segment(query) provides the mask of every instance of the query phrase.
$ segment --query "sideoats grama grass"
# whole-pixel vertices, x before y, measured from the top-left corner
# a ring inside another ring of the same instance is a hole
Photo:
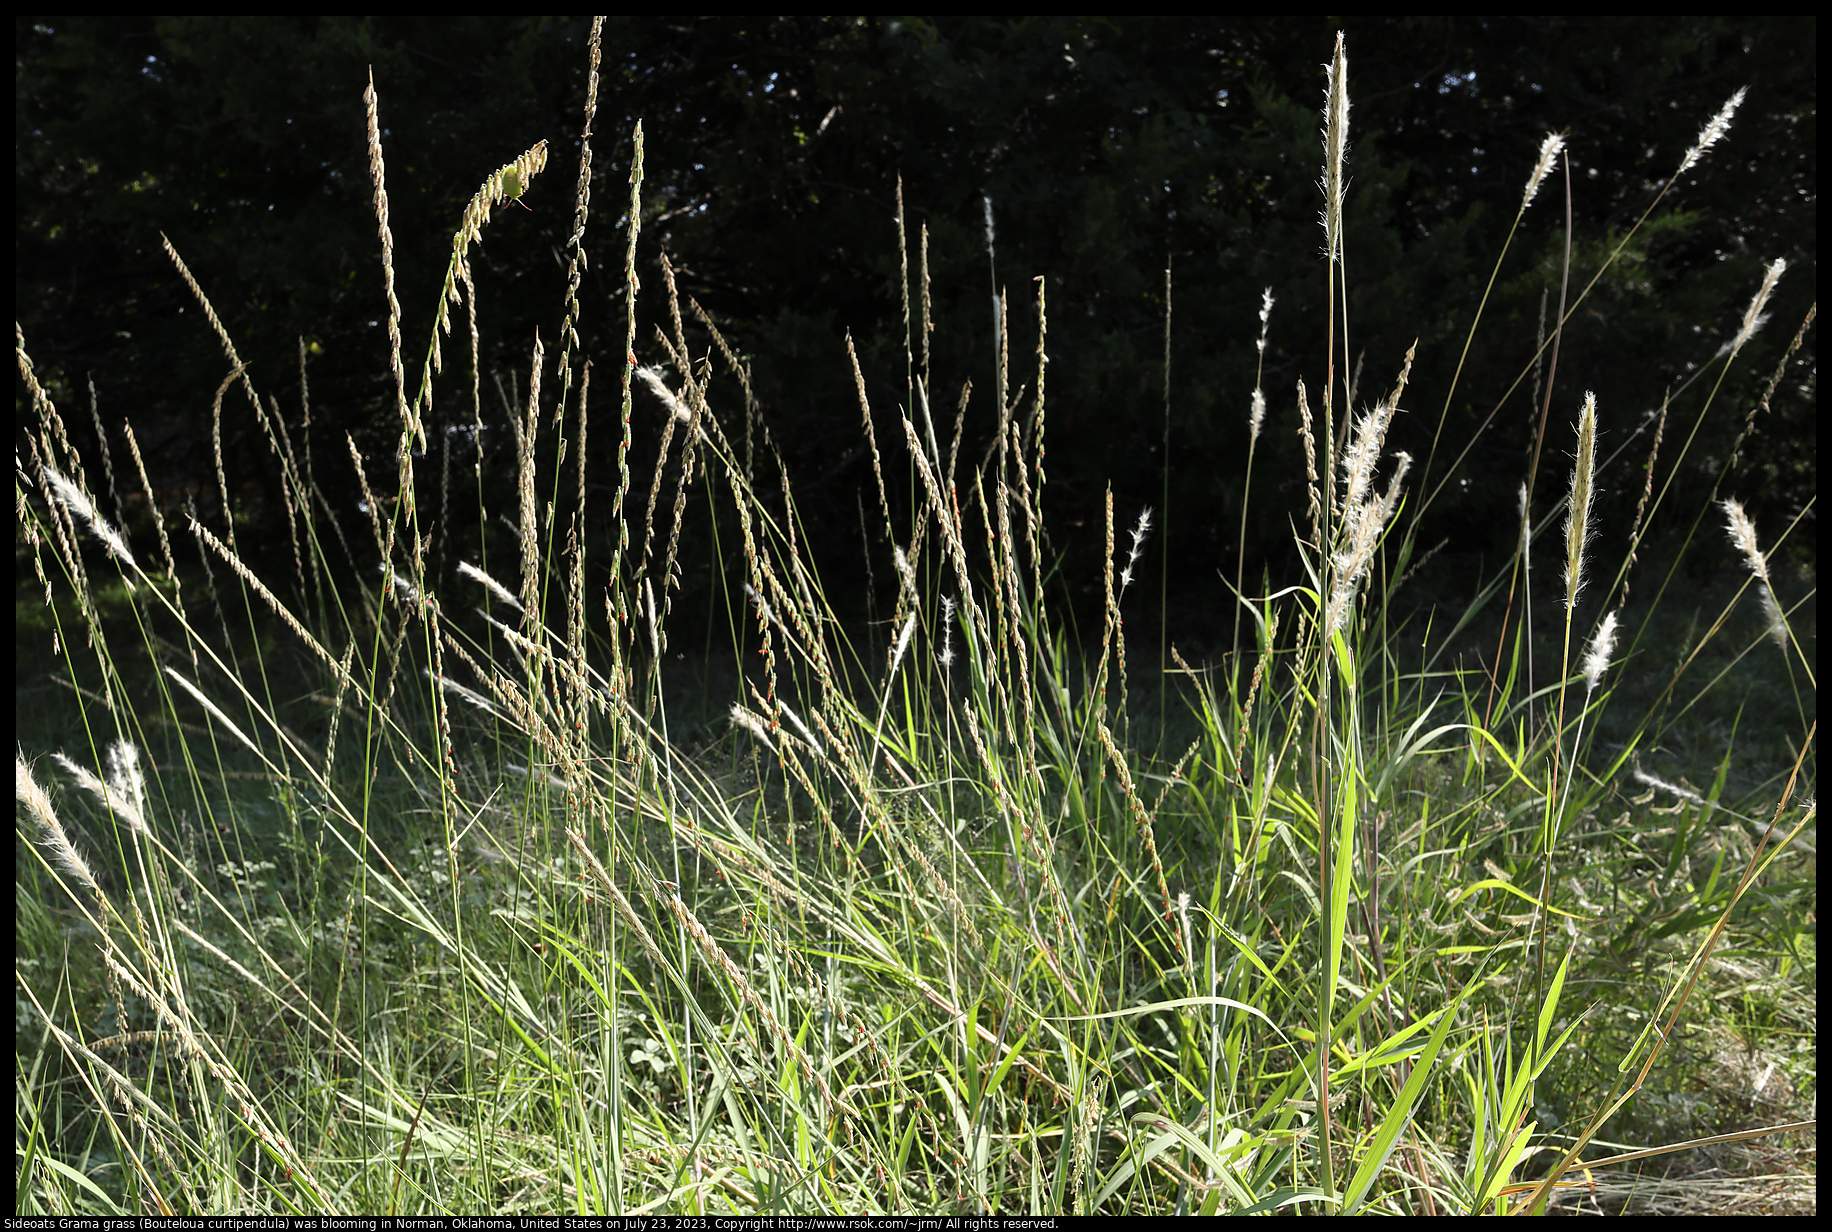
[[[965,392],[950,436],[931,408],[929,231],[901,259],[910,373],[899,439],[869,441],[896,600],[887,655],[853,639],[830,605],[786,476],[763,477],[768,431],[737,346],[664,278],[641,283],[643,135],[637,127],[623,236],[624,337],[594,357],[574,329],[600,309],[577,294],[592,227],[588,121],[560,349],[535,349],[501,414],[517,443],[517,498],[478,516],[511,525],[514,563],[440,559],[450,469],[426,465],[436,393],[482,410],[478,281],[468,259],[502,203],[548,187],[544,141],[486,177],[461,215],[417,381],[403,354],[377,86],[365,95],[399,445],[392,469],[361,459],[364,515],[316,499],[308,419],[257,410],[278,466],[294,555],[268,568],[193,516],[173,527],[204,563],[184,588],[162,522],[157,555],[106,518],[19,336],[32,417],[18,471],[18,533],[46,605],[21,640],[55,648],[87,743],[18,750],[21,1213],[946,1213],[1495,1212],[1632,1203],[1645,1209],[1811,1209],[1814,1069],[1814,592],[1767,564],[1796,527],[1752,525],[1730,472],[1667,563],[1636,562],[1648,521],[1679,496],[1651,482],[1629,534],[1591,522],[1591,492],[1623,478],[1631,408],[1600,405],[1548,363],[1516,553],[1426,629],[1389,623],[1393,589],[1422,558],[1417,519],[1469,450],[1441,424],[1425,459],[1387,453],[1385,435],[1412,390],[1408,354],[1385,396],[1358,402],[1347,363],[1349,62],[1341,40],[1326,71],[1322,189],[1328,301],[1320,371],[1294,400],[1255,386],[1242,437],[1302,432],[1309,507],[1290,509],[1302,567],[1224,613],[1253,670],[1227,673],[1168,654],[1189,737],[1162,757],[1133,736],[1124,611],[1156,514],[1109,505],[1100,651],[1084,663],[1051,617],[1043,555],[1046,326],[1029,394],[1002,387],[985,464],[959,468]],[[686,502],[713,501],[733,540],[731,688],[690,742],[666,644]],[[1734,564],[1761,610],[1667,618],[1686,558]],[[1724,770],[1748,696],[1791,727],[1774,775],[1731,793]],[[609,558],[589,558],[583,461],[592,416],[617,437]],[[1613,261],[1562,293],[1541,351],[1550,359]],[[1570,133],[1546,138],[1519,205],[1555,195]],[[641,520],[630,444],[657,422],[667,435]],[[1499,644],[1474,668],[1440,653],[1477,618]],[[1535,577],[1530,546],[1548,526],[1566,531],[1562,577]],[[1775,262],[1718,369],[1735,363],[1783,266]],[[663,295],[672,331],[636,337],[637,295]],[[1678,165],[1691,170],[1730,129],[1739,92]],[[1692,710],[1725,716],[1716,749],[1682,737]],[[893,520],[884,475],[911,475],[914,512]],[[1531,620],[1558,630],[1557,662],[1536,662]],[[1732,414],[1706,391],[1672,412]],[[364,521],[381,570],[357,565]]]

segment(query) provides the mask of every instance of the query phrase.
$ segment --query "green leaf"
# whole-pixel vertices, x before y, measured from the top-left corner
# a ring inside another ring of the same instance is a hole
[[[1342,1214],[1357,1214],[1404,1128],[1411,1122],[1413,1109],[1424,1089],[1452,1022],[1467,992],[1467,988],[1450,1006],[1439,1012],[1438,1021],[1423,1052],[1418,1058],[1407,1081],[1383,1119],[1344,1194]]]

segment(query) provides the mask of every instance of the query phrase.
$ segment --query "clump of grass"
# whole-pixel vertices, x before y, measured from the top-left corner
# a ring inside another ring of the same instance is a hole
[[[1623,680],[1666,668],[1622,604],[1638,540],[1596,531],[1589,513],[1611,410],[1584,399],[1568,496],[1558,705],[1533,707],[1530,543],[1557,518],[1523,500],[1520,550],[1499,576],[1474,579],[1460,626],[1505,601],[1502,668],[1392,673],[1394,592],[1413,557],[1409,458],[1382,458],[1413,356],[1387,396],[1360,410],[1334,367],[1348,328],[1343,216],[1349,97],[1345,44],[1326,70],[1324,216],[1331,293],[1320,424],[1300,384],[1292,416],[1255,384],[1247,432],[1302,431],[1311,487],[1301,575],[1239,600],[1258,652],[1249,682],[1171,652],[1195,739],[1172,761],[1131,742],[1124,611],[1153,515],[1140,511],[1122,561],[1108,499],[1103,636],[1090,666],[1051,621],[1042,568],[1044,284],[1034,400],[1010,392],[1002,293],[994,443],[970,477],[957,471],[970,385],[945,451],[930,414],[928,228],[919,229],[920,320],[903,288],[909,392],[901,442],[869,440],[895,613],[886,654],[856,644],[830,605],[786,476],[759,478],[751,441],[763,426],[740,355],[693,304],[726,372],[699,365],[665,265],[672,333],[644,365],[634,336],[643,149],[638,127],[630,178],[617,478],[603,612],[587,612],[584,455],[592,381],[574,341],[592,147],[581,152],[575,260],[558,357],[533,349],[523,397],[505,403],[517,446],[512,585],[476,561],[436,570],[435,481],[412,461],[427,439],[452,303],[479,299],[465,250],[544,167],[544,142],[485,178],[458,228],[417,395],[407,397],[375,90],[367,98],[400,440],[394,475],[360,476],[381,576],[356,566],[338,511],[311,497],[312,450],[266,419],[301,560],[288,590],[195,516],[183,528],[229,575],[209,591],[215,630],[186,606],[163,523],[159,566],[100,512],[56,407],[17,348],[33,407],[18,519],[90,745],[46,762],[20,751],[20,925],[22,1213],[1176,1213],[1505,1211],[1592,1200],[1637,1159],[1697,1146],[1659,1118],[1637,1122],[1638,1152],[1602,1145],[1603,1128],[1690,1089],[1665,1059],[1700,1039],[1748,1049],[1757,1124],[1720,1103],[1707,1144],[1791,1128],[1812,1089],[1812,723],[1804,697],[1792,766],[1731,800],[1711,763],[1685,767],[1708,791],[1640,770],[1638,756],[1665,757],[1678,695],[1737,714],[1688,668],[1733,636],[1726,612],[1687,640],[1654,701],[1623,716]],[[735,679],[728,729],[692,756],[672,736],[663,673],[684,516],[698,475],[744,559],[726,594],[734,655],[758,665]],[[1815,683],[1797,621],[1740,505],[1726,499],[1734,549],[1758,583],[1766,617],[1749,644]],[[639,381],[662,406],[662,447],[640,522],[629,499]],[[916,497],[908,525],[894,525],[886,482],[903,450]],[[1526,210],[1563,149],[1549,136],[1522,195]],[[1724,362],[1753,330],[1777,263]],[[307,724],[286,696],[308,694],[323,713]],[[1684,162],[1722,137],[1735,99]],[[867,379],[852,373],[870,433]],[[126,587],[110,607],[101,570]]]

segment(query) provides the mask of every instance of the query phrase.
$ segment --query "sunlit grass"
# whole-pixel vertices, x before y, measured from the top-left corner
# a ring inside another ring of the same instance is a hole
[[[1455,472],[1458,440],[1413,463],[1384,449],[1411,357],[1372,398],[1346,390],[1341,184],[1350,85],[1339,45],[1324,124],[1329,369],[1284,408],[1243,390],[1242,445],[1277,426],[1307,441],[1309,503],[1290,510],[1302,570],[1240,600],[1237,657],[1128,659],[1127,608],[1160,515],[1107,502],[1101,627],[1077,646],[1050,614],[1043,381],[1001,381],[986,460],[961,456],[961,398],[936,389],[918,312],[899,433],[871,440],[886,623],[869,643],[836,614],[789,486],[738,443],[760,426],[734,346],[662,273],[671,331],[635,337],[641,226],[624,228],[626,351],[589,376],[572,343],[533,357],[501,422],[520,444],[516,494],[483,513],[513,526],[515,563],[431,570],[445,477],[423,455],[431,393],[464,401],[476,369],[467,247],[544,169],[545,143],[487,178],[459,224],[433,339],[414,381],[397,304],[390,325],[402,444],[392,478],[362,458],[363,509],[336,511],[311,495],[312,442],[267,417],[293,549],[252,565],[222,528],[164,524],[130,541],[97,507],[97,474],[133,471],[77,456],[19,341],[35,422],[19,476],[20,542],[43,582],[20,600],[21,656],[56,645],[78,724],[20,715],[17,1027],[20,1213],[1212,1213],[1305,1209],[1418,1214],[1574,1205],[1686,1210],[1811,1203],[1812,1169],[1797,1131],[1815,1101],[1816,693],[1812,582],[1758,568],[1795,527],[1760,527],[1712,505],[1683,543],[1643,545],[1641,527],[1590,527],[1581,494],[1594,482],[1635,483],[1641,461],[1587,462],[1613,409],[1551,385],[1516,556],[1419,611],[1404,602],[1422,487]],[[720,657],[666,644],[688,504],[705,501],[739,571],[723,581],[734,622]],[[586,431],[620,435],[608,558],[583,550]],[[368,109],[381,245],[394,296],[378,97]],[[926,241],[906,244],[904,297],[928,304]],[[633,432],[664,423],[657,470],[630,473]],[[1676,1171],[1666,1180],[1611,1158],[1639,1148]],[[1549,141],[1522,194],[1524,212],[1561,152]],[[912,508],[895,516],[885,475],[908,476]],[[1687,561],[1738,582],[1687,590]],[[640,220],[641,129],[627,217]]]

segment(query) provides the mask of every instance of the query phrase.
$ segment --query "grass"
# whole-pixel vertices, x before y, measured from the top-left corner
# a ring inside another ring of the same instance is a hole
[[[165,525],[142,468],[101,457],[107,492],[146,491],[132,544],[100,513],[95,459],[79,459],[19,340],[35,421],[18,482],[19,537],[42,586],[20,610],[21,654],[51,640],[64,692],[18,757],[17,1188],[20,1213],[1137,1213],[1811,1209],[1816,1017],[1813,590],[1765,568],[1786,528],[1751,527],[1715,495],[1660,557],[1640,530],[1676,493],[1651,488],[1628,533],[1591,526],[1585,492],[1633,460],[1600,456],[1597,407],[1546,387],[1519,553],[1478,578],[1435,579],[1414,532],[1457,441],[1412,464],[1382,452],[1407,376],[1372,404],[1347,391],[1340,189],[1350,98],[1339,44],[1325,118],[1329,373],[1297,399],[1311,466],[1308,507],[1291,510],[1303,571],[1239,602],[1241,656],[1157,672],[1129,646],[1124,612],[1153,518],[1108,504],[1099,647],[1073,645],[1051,617],[1043,549],[1044,336],[1030,400],[1013,401],[1002,360],[996,444],[977,469],[929,398],[926,236],[901,437],[870,440],[881,538],[872,567],[895,586],[882,645],[852,637],[823,587],[788,485],[756,477],[756,413],[732,346],[663,279],[673,330],[652,340],[666,365],[635,371],[642,134],[632,177],[614,548],[588,564],[583,535],[591,377],[566,328],[503,415],[519,447],[511,521],[515,573],[440,571],[427,412],[452,303],[476,304],[467,247],[544,169],[544,142],[486,180],[465,215],[420,373],[403,356],[375,93],[368,116],[402,440],[392,487],[355,519],[313,498],[311,438],[266,414],[294,550],[261,577],[226,526]],[[703,499],[742,574],[725,579],[730,650],[687,666],[666,645],[683,556],[683,510]],[[665,407],[661,461],[645,486],[630,472],[633,402]],[[1745,569],[1737,587],[1689,588],[1682,570],[1701,558]],[[1417,566],[1438,601],[1407,618],[1396,594]],[[917,499],[897,517],[885,473],[904,475]],[[1549,138],[1521,211],[1561,156]],[[1676,416],[1731,413],[1704,393]],[[1278,421],[1256,390],[1253,439]],[[357,564],[365,528],[386,573]],[[181,569],[168,528],[204,565]],[[1547,360],[1583,296],[1557,315]]]

